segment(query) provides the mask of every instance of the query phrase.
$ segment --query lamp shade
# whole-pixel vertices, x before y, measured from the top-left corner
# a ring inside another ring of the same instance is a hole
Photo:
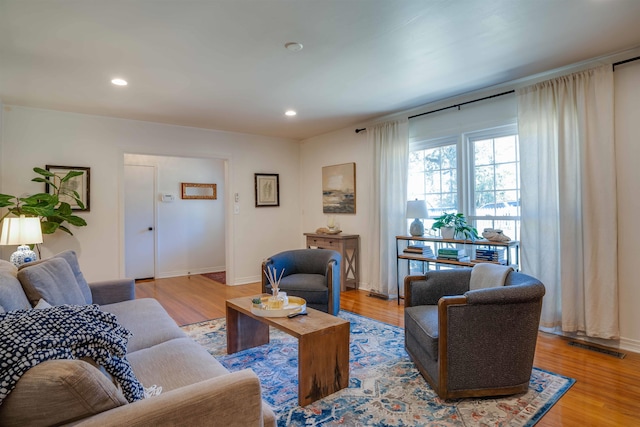
[[[427,218],[428,214],[426,202],[423,200],[413,200],[407,202],[407,209],[406,218]]]
[[[40,219],[36,217],[26,217],[22,215],[19,217],[6,218],[3,220],[2,231],[0,237],[0,245],[18,245],[42,243],[43,241]]]

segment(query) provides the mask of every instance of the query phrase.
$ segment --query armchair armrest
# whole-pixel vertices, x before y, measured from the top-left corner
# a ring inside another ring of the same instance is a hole
[[[407,276],[404,281],[405,291],[405,307],[424,305],[437,305],[440,298],[446,296],[461,295],[468,291],[471,272],[471,268],[462,268],[460,269],[441,271],[431,271],[424,275],[414,276]]]
[[[135,279],[113,279],[115,280],[102,281],[89,283],[89,287],[91,291],[94,304],[102,305],[120,302],[135,299]]]
[[[545,293],[545,286],[541,283],[537,281],[518,285],[504,286],[491,288],[479,289],[466,292],[465,295],[469,304],[503,304],[526,303],[541,299]]]
[[[268,406],[263,407],[259,380],[253,371],[246,369],[165,392],[157,396],[121,406],[101,413],[90,418],[81,421],[77,426],[119,426],[126,425],[130,427],[187,425],[192,426],[211,426],[230,427],[263,426],[263,408],[268,422],[264,424],[275,427],[275,417]]]

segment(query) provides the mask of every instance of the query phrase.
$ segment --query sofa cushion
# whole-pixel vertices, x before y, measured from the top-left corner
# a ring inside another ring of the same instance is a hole
[[[229,373],[206,349],[188,337],[170,340],[154,346],[129,353],[127,357],[136,376],[145,387],[153,385],[161,386],[164,393],[188,385]]]
[[[14,389],[0,406],[0,426],[45,426],[63,424],[89,416],[126,404],[126,399],[110,380],[91,364],[81,360],[51,360],[40,364],[27,371],[21,378]]]
[[[438,305],[424,305],[422,306],[405,307],[405,329],[418,340],[422,348],[434,361],[438,361],[438,341],[439,337],[438,320]]]
[[[92,304],[92,294],[87,282],[84,277],[82,273],[77,259],[76,252],[71,250],[68,250],[54,255],[54,258],[62,258],[66,260],[69,264],[72,270],[75,277],[77,283],[84,297],[87,304]]]
[[[114,314],[120,324],[132,332],[133,336],[128,339],[127,352],[132,352],[159,344],[171,339],[185,337],[186,335],[177,325],[156,299],[144,298],[99,306],[102,310]]]
[[[13,271],[6,269],[0,269],[0,304],[4,309],[5,311],[9,311],[23,309],[30,309],[31,305],[27,298],[20,282],[16,276],[15,266]]]
[[[27,297],[34,307],[41,298],[54,306],[67,304],[78,305],[86,305],[86,301],[78,285],[72,270],[68,262],[62,258],[50,258],[42,262],[24,267],[18,271],[18,276]]]

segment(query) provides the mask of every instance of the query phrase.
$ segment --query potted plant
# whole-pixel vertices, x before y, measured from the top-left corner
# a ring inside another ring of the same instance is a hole
[[[1,219],[11,214],[18,216],[23,215],[35,217],[40,217],[42,234],[52,234],[59,229],[71,235],[73,234],[67,224],[78,227],[87,226],[86,220],[74,214],[69,203],[60,200],[61,196],[71,197],[83,210],[84,206],[79,195],[76,191],[67,188],[63,185],[72,178],[83,173],[76,171],[71,171],[61,178],[49,171],[36,167],[33,171],[42,176],[31,179],[35,182],[47,183],[52,189],[52,194],[40,193],[25,197],[19,197],[11,195],[0,194],[0,208],[5,207],[9,210]]]
[[[479,238],[477,230],[468,224],[464,214],[460,213],[448,213],[444,212],[440,217],[435,218],[435,221],[431,228],[435,230],[439,229],[443,238],[448,239],[452,239],[457,238],[463,240],[475,240]]]

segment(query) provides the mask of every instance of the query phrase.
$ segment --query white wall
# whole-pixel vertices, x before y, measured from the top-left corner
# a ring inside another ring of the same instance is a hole
[[[640,142],[640,65],[640,61],[637,61],[616,67],[614,74],[615,88],[615,134],[617,167],[618,233],[618,267],[621,347],[640,352],[640,286],[638,286],[638,272],[636,264],[640,256],[637,241],[636,228],[640,211],[640,198],[638,192],[640,185]]]
[[[156,277],[160,278],[219,271],[225,271],[225,188],[224,160],[219,159],[174,157],[125,154],[125,165],[155,166],[158,191],[155,198],[156,214],[155,230],[156,238]],[[196,183],[214,183],[217,187],[217,200],[181,199],[181,182]],[[170,202],[162,202],[161,194],[170,194],[174,196],[174,200]]]
[[[355,134],[355,126],[341,130],[302,141],[300,148],[301,152],[300,165],[301,174],[300,179],[301,193],[300,198],[302,209],[302,228],[304,232],[313,232],[318,228],[327,226],[328,215],[323,213],[322,200],[322,167],[346,163],[355,162],[356,166],[356,214],[335,214],[334,217],[344,234],[358,234],[360,238],[360,288],[369,290],[370,274],[367,261],[371,256],[369,249],[370,241],[368,237],[370,196],[371,155],[366,143],[367,139],[365,133]],[[304,245],[305,241],[301,235],[300,244]]]
[[[2,192],[12,194],[35,193],[44,190],[40,184],[29,182],[35,176],[31,168],[51,164],[91,167],[91,212],[81,213],[89,226],[74,230],[74,237],[58,233],[44,237],[43,257],[68,249],[74,249],[79,253],[81,266],[89,281],[124,276],[123,249],[123,193],[122,184],[124,153],[149,154],[182,157],[226,159],[228,163],[226,201],[234,193],[239,193],[239,213],[234,215],[232,203],[227,204],[227,279],[230,284],[249,283],[259,280],[262,259],[284,248],[299,247],[301,233],[299,195],[299,147],[296,141],[284,139],[117,119],[7,105],[3,116],[1,166]],[[254,208],[254,176],[256,172],[280,173],[280,207]],[[3,248],[3,258],[7,258],[14,248]]]

